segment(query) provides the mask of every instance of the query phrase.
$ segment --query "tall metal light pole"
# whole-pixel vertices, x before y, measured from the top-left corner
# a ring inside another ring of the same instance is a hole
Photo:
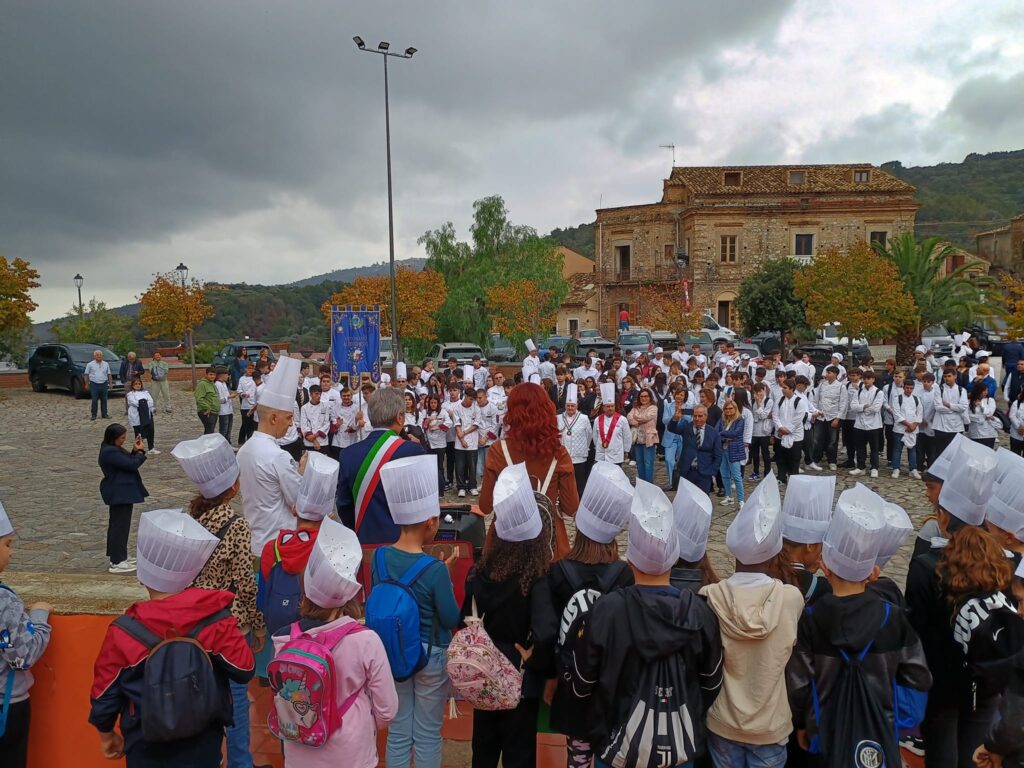
[[[402,53],[393,53],[389,51],[390,45],[387,41],[380,42],[377,50],[367,49],[361,37],[356,36],[352,39],[361,51],[379,54],[383,57],[384,67],[385,117],[386,140],[388,209],[389,241],[389,264],[391,287],[391,317],[393,358],[396,362],[404,360],[398,327],[397,297],[396,282],[394,237],[390,134],[388,75],[387,65],[389,56],[410,60],[417,51],[415,47],[409,47]]]
[[[191,373],[192,387],[194,392],[197,385],[197,377],[196,372],[193,333],[191,325],[187,332],[187,337],[191,361]],[[183,291],[185,290],[188,273],[188,267],[181,262],[175,269],[179,274]]]
[[[82,294],[81,290],[84,283],[84,279],[79,272],[73,277],[73,282],[77,289],[78,295],[78,313],[81,321],[84,311],[82,300]]]

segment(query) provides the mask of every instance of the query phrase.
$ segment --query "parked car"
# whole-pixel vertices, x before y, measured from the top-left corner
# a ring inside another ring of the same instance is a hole
[[[34,392],[43,392],[50,388],[68,389],[76,398],[83,398],[88,394],[85,385],[85,367],[93,358],[94,350],[101,350],[104,361],[109,364],[112,374],[112,383],[110,391],[124,391],[124,383],[120,380],[119,373],[121,358],[111,350],[100,345],[84,343],[48,343],[37,346],[28,361],[28,374]]]
[[[844,350],[836,350],[842,352],[847,361],[852,358],[854,363],[859,364],[871,357],[871,352],[867,340],[863,337],[851,340],[844,336],[839,336],[839,323],[829,323],[818,329],[816,333],[817,343],[831,345],[837,348],[841,346]]]
[[[550,347],[554,347],[558,350],[558,354],[562,354],[570,341],[570,337],[561,335],[552,335],[542,339],[535,340],[538,348],[538,353],[541,358],[545,358]]]
[[[603,338],[599,329],[581,329],[578,333],[579,340],[595,339],[599,339]]]
[[[213,358],[211,365],[231,366],[233,360],[237,357],[240,350],[244,348],[248,359],[254,363],[258,361],[261,349],[267,349],[269,361],[274,362],[278,358],[266,342],[251,340],[229,342]]]
[[[392,345],[392,337],[388,336],[381,336],[379,344],[379,351],[378,356],[381,368],[393,368],[395,363]]]
[[[746,339],[746,342],[754,345],[758,348],[761,358],[782,352],[782,340],[778,332],[768,331],[763,331]]]
[[[980,349],[991,351],[993,356],[1001,356],[1003,348],[1008,340],[1006,333],[1005,321],[1000,318],[993,318],[966,327],[962,330],[969,333],[978,341]]]
[[[514,362],[518,359],[518,355],[512,342],[506,339],[501,334],[495,333],[490,334],[490,350],[487,355],[488,361],[493,362]]]
[[[737,334],[727,327],[722,325],[710,315],[705,314],[702,318],[702,329],[707,331],[715,341],[720,339],[736,341],[738,337]]]
[[[831,365],[831,357],[836,352],[843,354],[844,358],[843,364],[848,370],[851,366],[850,359],[850,349],[844,344],[833,344],[819,341],[814,343],[800,344],[794,347],[793,351],[800,355],[807,353],[811,362],[816,368],[816,379],[820,379],[826,366]],[[854,355],[854,364],[859,364],[864,358],[858,358]]]
[[[433,359],[436,367],[440,369],[447,361],[449,357],[455,357],[458,364],[463,365],[472,363],[473,355],[479,355],[482,359],[485,355],[479,346],[466,342],[434,343],[427,356],[428,359]]]
[[[929,348],[937,358],[946,357],[952,354],[954,343],[953,334],[943,325],[933,325],[922,330],[921,344]]]
[[[759,361],[764,358],[759,347],[753,343],[745,342],[734,342],[736,351],[741,355],[747,354],[752,360]]]
[[[575,361],[580,361],[587,356],[590,351],[594,351],[598,356],[607,359],[611,357],[614,344],[606,339],[598,337],[592,337],[584,339],[570,339],[562,350],[563,354],[570,354]]]
[[[714,342],[710,334],[706,330],[696,334],[692,334],[684,337],[686,353],[690,353],[694,344],[698,344],[700,348],[701,353],[709,357],[714,353]]]
[[[626,353],[645,353],[650,352],[653,347],[653,340],[652,335],[648,329],[634,327],[627,331],[620,331],[617,340],[617,345],[625,356]]]
[[[652,332],[652,339],[655,347],[660,347],[669,352],[675,350],[678,342],[678,335],[672,332],[665,330],[657,330]]]

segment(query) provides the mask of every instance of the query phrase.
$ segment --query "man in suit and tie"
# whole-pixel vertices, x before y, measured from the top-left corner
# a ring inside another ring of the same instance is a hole
[[[672,432],[681,435],[683,443],[681,457],[676,469],[676,477],[672,478],[673,487],[677,487],[679,475],[684,477],[707,493],[711,491],[713,479],[720,469],[722,450],[719,432],[707,423],[707,408],[702,405],[694,408],[691,422],[683,420],[682,404],[677,404],[675,412],[667,428]]]

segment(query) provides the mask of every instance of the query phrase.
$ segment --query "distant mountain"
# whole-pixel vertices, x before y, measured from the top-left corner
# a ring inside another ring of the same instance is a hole
[[[299,287],[315,285],[327,281],[345,283],[351,283],[358,277],[364,277],[384,275],[389,274],[389,262],[382,262],[371,265],[341,269],[285,284],[289,286]],[[402,260],[396,260],[396,268],[403,267],[417,271],[421,271],[427,263],[427,258],[410,258]]]
[[[563,229],[557,228],[551,231],[549,237],[557,243],[591,259],[595,259],[595,247],[594,222]]]

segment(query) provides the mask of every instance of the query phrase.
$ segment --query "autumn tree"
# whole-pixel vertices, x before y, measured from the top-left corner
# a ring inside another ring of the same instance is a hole
[[[471,341],[486,349],[495,318],[488,299],[491,289],[507,287],[517,280],[532,280],[544,301],[537,314],[542,317],[554,316],[568,293],[568,284],[562,275],[564,260],[553,241],[538,235],[534,228],[510,223],[503,199],[498,195],[475,201],[469,242],[458,241],[452,222],[425,234],[417,241],[425,247],[428,257],[427,267],[443,275],[448,289],[445,305],[438,316],[437,333],[444,341]]]
[[[179,340],[214,314],[213,308],[207,300],[208,287],[194,277],[188,282],[183,281],[173,272],[156,275],[149,288],[139,298],[138,322],[146,331],[146,337]]]
[[[555,325],[557,318],[557,309],[552,310],[550,292],[543,290],[532,279],[517,279],[506,285],[492,286],[486,292],[486,307],[491,319],[491,331],[502,335],[518,348],[529,338],[539,338]]]
[[[445,278],[438,273],[428,269],[419,272],[401,266],[396,273],[396,287],[399,322],[399,336],[402,344],[409,348],[410,356],[414,358],[422,356],[436,337],[436,316],[443,306],[447,295]],[[391,300],[390,279],[388,275],[366,277],[357,277],[354,282],[335,293],[322,305],[321,309],[329,325],[332,305],[374,306],[379,305],[381,314],[380,325],[382,335],[391,335]]]
[[[50,331],[59,343],[90,343],[106,346],[122,356],[134,347],[133,324],[130,318],[108,309],[105,303],[93,297],[81,311],[77,305],[67,312],[65,317],[51,323]]]
[[[807,322],[811,327],[819,327],[827,323],[838,322],[844,335],[850,338],[891,336],[916,317],[917,309],[913,297],[906,293],[898,271],[892,261],[875,253],[864,241],[858,241],[845,250],[831,248],[817,255],[812,263],[794,275],[794,292],[804,303]]]
[[[803,302],[794,294],[794,277],[801,268],[797,261],[787,258],[766,260],[742,282],[737,300],[739,315],[747,334],[754,334],[764,331],[793,331],[806,325],[806,321]]]
[[[29,262],[19,258],[8,261],[7,257],[0,256],[0,358],[9,358],[19,360],[24,356],[26,336],[31,327],[30,313],[36,309],[37,305],[30,297],[30,290],[39,287],[37,271],[30,266]]]
[[[1024,337],[1024,282],[1008,274],[1002,274],[999,278],[1006,304],[1006,309],[1004,317],[1006,324],[1006,332],[1007,338],[1016,339]]]
[[[684,294],[681,287],[668,290],[651,285],[640,285],[637,294],[637,312],[639,324],[658,330],[669,330],[681,338],[689,334],[698,332],[702,326],[703,311],[693,306],[687,307],[683,299]]]

